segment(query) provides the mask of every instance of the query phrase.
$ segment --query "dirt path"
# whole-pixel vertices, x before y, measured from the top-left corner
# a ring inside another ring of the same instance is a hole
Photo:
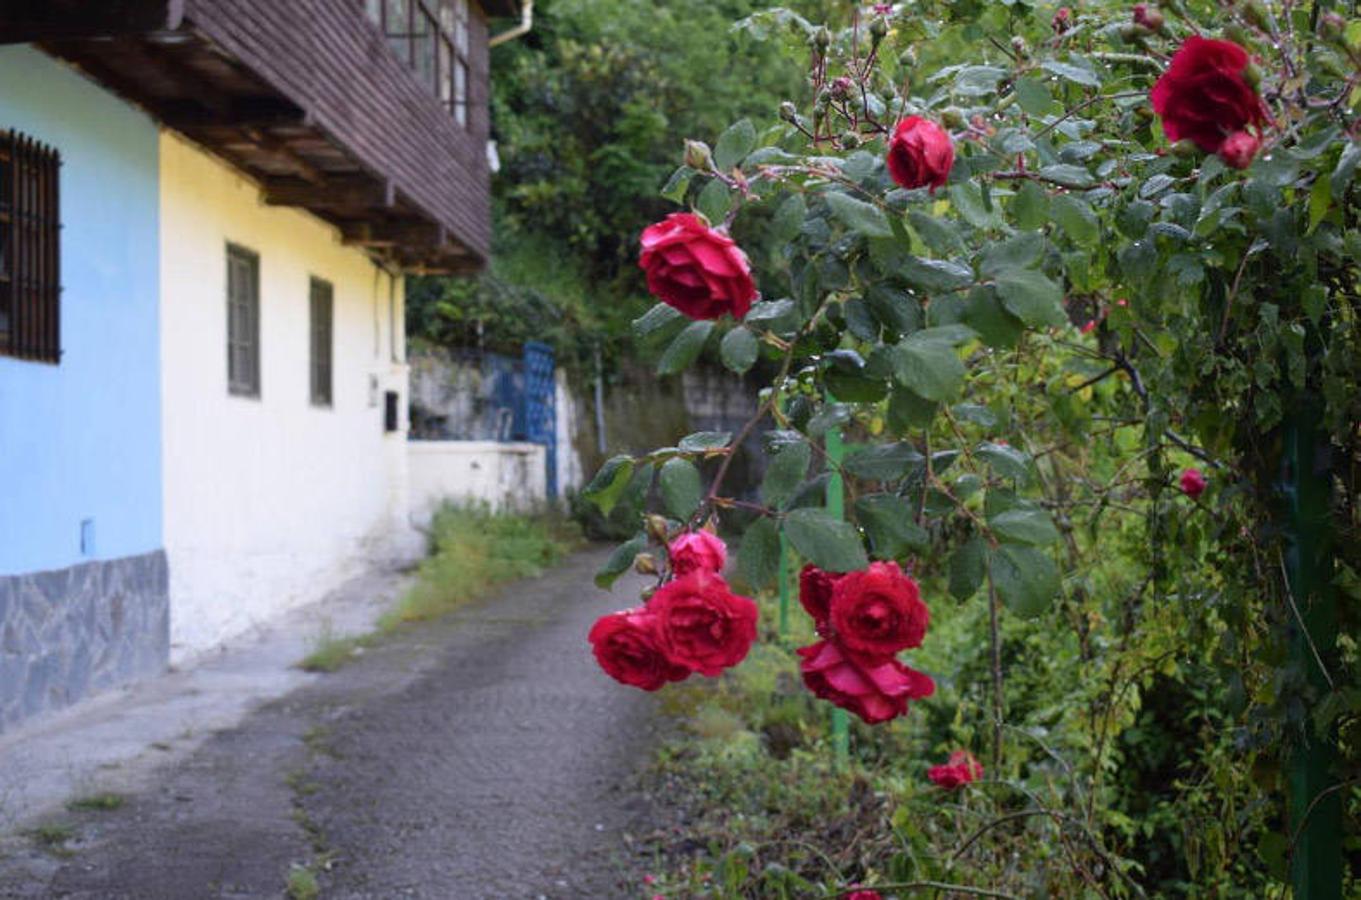
[[[608,596],[590,584],[602,553],[579,554],[544,578],[520,582],[438,624],[388,639],[322,682],[266,706],[235,728],[215,735],[191,757],[166,769],[155,788],[131,797],[119,810],[68,813],[45,838],[11,838],[0,845],[0,897],[173,898],[282,896],[290,866],[307,866],[317,873],[325,898],[547,898],[636,896],[639,859],[631,848],[631,834],[646,827],[646,803],[633,788],[635,771],[645,763],[659,727],[654,697],[618,687],[596,669],[584,637],[597,614],[629,604],[632,586],[622,583]]]

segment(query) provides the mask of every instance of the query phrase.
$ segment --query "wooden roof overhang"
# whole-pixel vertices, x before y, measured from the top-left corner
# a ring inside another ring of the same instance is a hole
[[[268,204],[302,208],[335,225],[346,243],[363,247],[380,262],[413,273],[469,273],[485,265],[490,245],[489,173],[485,153],[485,113],[469,128],[458,127],[442,104],[390,53],[380,32],[369,23],[356,0],[0,0],[0,43],[33,42],[149,112],[154,117],[256,180]],[[483,7],[494,14],[510,3],[487,2]]]

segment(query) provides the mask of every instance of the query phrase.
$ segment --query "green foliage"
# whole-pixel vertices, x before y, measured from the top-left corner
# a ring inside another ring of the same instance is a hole
[[[379,627],[383,631],[439,617],[482,595],[487,589],[507,581],[534,576],[561,559],[572,547],[575,539],[572,526],[547,514],[495,513],[485,506],[459,506],[450,504],[439,509],[430,528],[431,555],[420,564],[416,582],[395,608],[380,618]]]
[[[928,827],[892,820],[908,858],[874,871],[885,880],[944,878],[939,859],[978,827],[970,852],[991,884],[1023,896],[1190,894],[1254,898],[1282,889],[1293,840],[1283,767],[1291,748],[1322,742],[1340,757],[1318,799],[1345,793],[1353,810],[1361,765],[1361,657],[1351,637],[1361,605],[1342,604],[1339,647],[1290,639],[1332,592],[1361,600],[1361,387],[1360,199],[1356,191],[1361,23],[1319,33],[1316,10],[1272,3],[1164,5],[1161,31],[1134,25],[1124,4],[1084,6],[1066,27],[1051,25],[1055,10],[1012,3],[924,3],[895,9],[872,39],[863,8],[838,8],[826,28],[789,9],[753,13],[739,28],[804,60],[812,97],[790,90],[787,105],[724,134],[721,167],[692,157],[668,179],[665,198],[720,219],[751,257],[764,299],[718,345],[758,349],[767,383],[751,426],[770,430],[768,475],[757,499],[729,497],[716,474],[693,521],[714,513],[740,542],[738,573],[754,587],[774,578],[781,535],[804,557],[834,570],[863,566],[870,555],[910,565],[960,605],[934,621],[927,648],[952,648],[940,661],[933,739],[985,747],[1000,789]],[[1260,60],[1261,94],[1272,113],[1263,150],[1245,171],[1165,141],[1148,93],[1181,39],[1193,33],[1230,35]],[[957,157],[944,190],[905,189],[893,183],[883,159],[892,124],[911,113],[946,123]],[[1292,552],[1286,514],[1331,523],[1338,559],[1336,579],[1298,603],[1284,577]],[[664,311],[640,316],[664,373],[689,365],[714,333]],[[1293,475],[1287,437],[1315,431],[1328,450],[1312,460],[1328,481],[1314,509],[1282,487]],[[1206,470],[1211,489],[1196,500],[1176,492],[1177,473],[1190,464]],[[710,876],[740,870],[733,896],[752,891],[753,860],[723,856]],[[823,508],[831,474],[844,483],[848,521],[831,520]],[[861,448],[835,463],[826,436],[838,429]],[[1176,740],[1176,758],[1155,759],[1151,746]],[[915,768],[922,745],[898,748]],[[1354,818],[1344,839],[1361,843]],[[729,755],[757,753],[748,740]],[[865,873],[843,864],[838,879]]]

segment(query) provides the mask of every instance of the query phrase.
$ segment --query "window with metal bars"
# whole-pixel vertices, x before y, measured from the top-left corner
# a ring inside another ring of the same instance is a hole
[[[260,340],[259,259],[257,253],[230,243],[227,248],[227,345],[229,394],[257,399],[261,393],[260,360]]]
[[[333,311],[334,307],[333,288],[329,282],[313,277],[310,282],[310,401],[315,406],[331,407],[333,403]]]
[[[366,14],[383,32],[396,56],[414,70],[418,78],[432,89],[460,125],[467,127],[470,83],[469,42],[471,9],[469,0],[364,0]]]
[[[61,162],[59,152],[29,137],[10,131],[0,133],[0,354],[38,362],[59,363],[61,357],[60,332],[60,211],[59,180]]]

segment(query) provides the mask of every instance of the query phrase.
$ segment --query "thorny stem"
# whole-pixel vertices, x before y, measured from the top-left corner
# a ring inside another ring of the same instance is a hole
[[[990,562],[987,568],[987,578],[989,609],[989,630],[991,663],[993,720],[992,769],[995,774],[1000,774],[1002,759],[1003,723],[1003,677],[1001,659],[1001,641],[999,625],[999,601],[992,573],[992,567]]]

